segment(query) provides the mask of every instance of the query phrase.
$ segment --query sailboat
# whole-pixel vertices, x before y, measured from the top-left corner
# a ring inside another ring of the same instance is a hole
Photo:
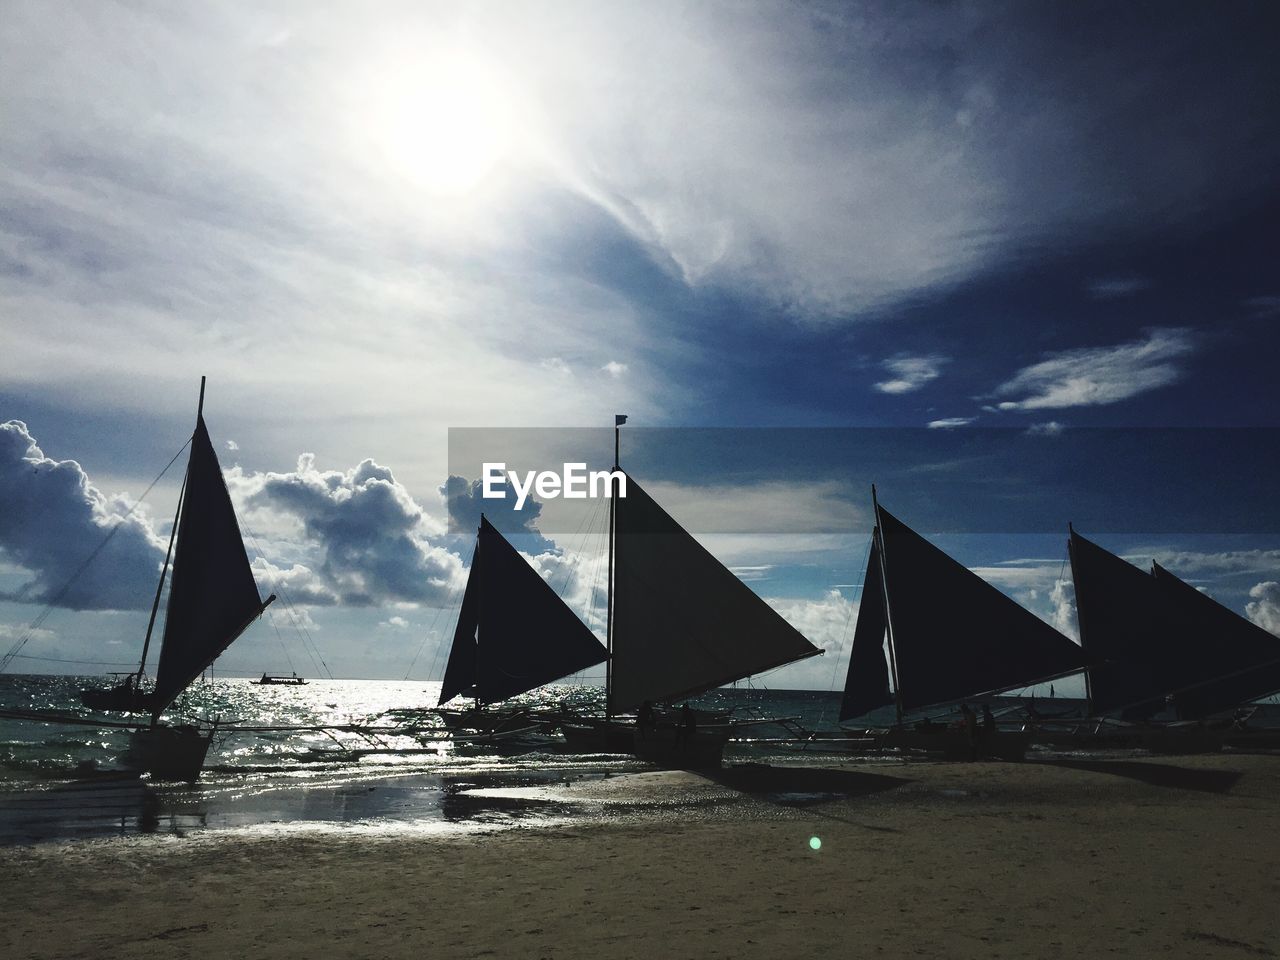
[[[939,749],[946,753],[1022,756],[1026,738],[996,731],[979,738],[974,730],[954,731],[927,722],[909,730],[902,726],[905,714],[932,706],[985,697],[1007,689],[1026,687],[1080,671],[1086,662],[1083,649],[929,542],[879,505],[873,486],[872,499],[875,523],[840,715],[842,723],[893,704],[898,722],[884,741],[885,745]]]
[[[1189,749],[1194,732],[1200,749],[1220,746],[1222,737],[1201,736],[1204,719],[1280,690],[1280,639],[1216,602],[1153,561],[1150,574],[1097,545],[1069,527],[1069,547],[1082,644],[1094,660],[1086,674],[1090,716],[1117,716],[1120,720],[1143,724],[1138,733],[1148,747]],[[1155,723],[1155,717],[1171,708],[1177,717],[1174,723]]]
[[[609,502],[606,716],[561,725],[572,748],[632,752],[646,759],[692,767],[718,765],[729,733],[729,725],[686,708],[665,719],[655,713],[654,705],[669,705],[741,679],[815,655],[822,652],[721,563],[650,496],[632,474],[624,473],[618,463],[620,415],[615,425],[614,487]]]
[[[202,377],[195,429],[190,442],[190,452],[175,519],[150,616],[138,671],[110,691],[84,691],[82,701],[93,708],[151,713],[150,725],[136,730],[126,762],[161,779],[197,779],[213,733],[188,724],[168,725],[159,722],[164,711],[276,599],[273,594],[262,602],[253,576],[233,507],[203,416],[205,381]],[[171,583],[153,688],[144,690],[146,663],[166,577]]]
[[[493,728],[509,724],[511,716],[484,712],[483,707],[501,703],[516,696],[606,661],[606,649],[549,584],[482,514],[464,594],[438,701],[441,706],[459,696],[472,697],[476,708],[469,711],[436,710],[447,721],[461,726]]]

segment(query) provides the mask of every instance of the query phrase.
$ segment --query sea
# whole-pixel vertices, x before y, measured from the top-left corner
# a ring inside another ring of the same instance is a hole
[[[508,791],[482,789],[498,785],[509,788],[653,769],[631,756],[569,754],[557,738],[517,732],[494,739],[450,735],[431,708],[438,700],[440,682],[308,678],[305,685],[261,685],[248,678],[211,678],[194,683],[165,717],[167,722],[199,721],[218,725],[198,784],[152,783],[129,772],[124,763],[130,735],[118,716],[92,712],[79,704],[80,691],[110,685],[104,677],[0,675],[0,713],[24,713],[24,719],[0,716],[0,844],[146,833],[186,834],[195,831],[337,825],[403,824],[422,830],[499,826],[555,813],[544,804],[523,804]],[[691,702],[700,709],[731,712],[736,718],[780,721],[746,728],[753,742],[729,745],[725,761],[769,762],[794,755],[795,731],[838,732],[839,692],[771,690],[747,687],[718,689]],[[511,705],[603,712],[603,691],[598,685],[553,684],[511,701]],[[76,724],[30,719],[31,714],[76,718]]]
[[[96,713],[80,706],[80,691],[109,686],[108,678],[40,675],[0,675],[0,845],[147,835],[183,836],[229,830],[361,829],[465,832],[577,819],[584,813],[554,800],[556,785],[654,770],[630,755],[570,753],[560,738],[520,728],[493,739],[449,732],[435,712],[440,682],[309,678],[305,685],[261,685],[248,678],[207,678],[194,683],[165,717],[166,722],[197,721],[218,724],[198,783],[155,783],[128,770],[124,762],[130,734],[118,715]],[[848,753],[839,742],[847,730],[838,723],[841,692],[781,690],[744,685],[712,691],[690,702],[698,709],[730,713],[737,721],[750,721],[725,751],[725,764],[823,764]],[[602,713],[603,692],[599,685],[553,684],[511,701],[511,705]],[[1062,697],[1034,701],[1040,716],[1082,715],[1082,701]],[[1001,722],[1025,717],[1027,698],[998,696],[987,701]],[[1269,728],[1280,728],[1280,705],[1259,707],[1256,719]],[[866,717],[867,727],[890,725],[893,710]],[[930,717],[945,722],[957,716],[958,706],[937,708]]]

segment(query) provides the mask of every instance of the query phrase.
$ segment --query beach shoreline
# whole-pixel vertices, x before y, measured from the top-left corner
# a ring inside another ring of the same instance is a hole
[[[570,815],[444,832],[374,822],[339,828],[242,829],[14,846],[0,850],[7,921],[0,938],[8,957],[314,956],[586,957],[1077,956],[1081,951],[1126,956],[1273,956],[1280,941],[1274,906],[1280,887],[1272,840],[1280,834],[1280,757],[1209,754],[1195,757],[1061,760],[1046,764],[840,763],[800,767],[741,764],[714,774],[651,772],[529,785],[476,787],[484,796],[559,804]]]

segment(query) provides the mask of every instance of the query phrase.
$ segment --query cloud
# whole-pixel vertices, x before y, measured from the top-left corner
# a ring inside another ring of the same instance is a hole
[[[404,629],[409,626],[409,622],[401,616],[396,615],[388,618],[387,620],[379,622],[378,626],[383,628]]]
[[[537,570],[561,599],[603,640],[605,628],[606,567],[604,550],[589,550],[575,551],[563,550],[545,550],[534,555],[521,550],[521,555]]]
[[[1064,425],[1056,421],[1049,421],[1045,422],[1031,424],[1025,432],[1030,436],[1046,436],[1051,437],[1060,435],[1064,429]]]
[[[1253,623],[1280,637],[1280,581],[1266,581],[1257,584],[1250,589],[1249,595],[1252,599],[1246,605],[1246,614]]]
[[[166,546],[152,529],[147,514],[123,497],[108,497],[92,484],[82,467],[74,460],[55,460],[46,456],[24,422],[12,420],[0,425],[0,553],[30,578],[0,599],[31,603],[53,603],[76,610],[130,610],[147,608],[152,601]],[[101,546],[99,554],[85,567],[85,561]]]
[[[538,522],[543,510],[543,504],[530,493],[519,511],[515,509],[517,498],[511,482],[501,486],[502,498],[484,498],[482,480],[467,481],[464,477],[451,475],[440,489],[448,513],[450,529],[469,537],[478,530],[482,513],[504,536],[527,535],[539,538],[538,549],[550,549],[553,545],[551,541],[544,538],[538,529]]]
[[[539,365],[544,369],[558,376],[565,377],[569,377],[573,375],[571,367],[560,357],[551,357],[543,359]]]
[[[267,513],[267,521],[293,520],[296,548],[316,556],[314,565],[295,565],[286,573],[314,603],[326,599],[349,606],[367,606],[398,602],[444,605],[453,601],[464,579],[461,558],[431,540],[443,534],[443,525],[425,512],[388,468],[368,458],[346,471],[317,469],[313,454],[302,454],[294,472],[246,473],[238,467],[226,472],[229,487],[244,504],[251,517]]]
[[[1078,620],[1075,601],[1074,582],[1069,579],[1056,579],[1052,588],[1049,597],[1052,606],[1049,621],[1060,632],[1078,641]]]
[[[1096,299],[1113,299],[1131,296],[1149,287],[1151,282],[1144,278],[1135,276],[1106,278],[1094,280],[1087,284],[1087,290]]]
[[[764,675],[761,685],[781,688],[797,686],[830,689],[834,681],[842,684],[852,643],[859,604],[844,596],[839,589],[830,589],[819,599],[765,597],[766,602],[812,643],[824,651],[824,656],[812,658]]]
[[[233,440],[226,440],[225,444],[228,451],[235,452],[240,449],[238,444]]]
[[[767,482],[732,484],[689,485],[661,482],[646,484],[646,491],[688,530],[699,535],[719,533],[733,534],[750,532],[788,534],[823,533],[835,530],[866,529],[867,523],[864,509],[848,500],[850,492],[845,482],[820,480],[807,482]]]
[[[1125,559],[1139,566],[1146,566],[1153,559],[1162,566],[1183,576],[1193,577],[1209,573],[1223,575],[1253,573],[1274,573],[1280,570],[1280,550],[1265,549],[1207,552],[1151,547],[1143,550],[1126,553]]]
[[[251,563],[256,581],[288,599],[290,603],[298,605],[331,606],[339,604],[342,600],[336,589],[323,574],[302,563],[294,563],[288,567],[277,566],[259,555]]]
[[[931,421],[927,423],[927,428],[932,429],[951,429],[966,426],[974,422],[978,418],[974,417],[954,417],[941,419]]]
[[[629,368],[627,364],[612,360],[604,364],[601,369],[612,377],[617,378],[626,374]]]
[[[925,355],[921,356],[902,356],[888,359],[882,362],[882,366],[896,377],[892,379],[874,384],[875,389],[881,392],[892,394],[899,394],[916,391],[940,376],[940,369],[950,358],[938,355]]]
[[[1182,375],[1182,370],[1174,361],[1191,353],[1196,345],[1193,335],[1188,328],[1154,328],[1147,331],[1144,339],[1110,347],[1073,349],[1049,355],[1044,360],[1025,368],[995,390],[995,396],[1021,396],[1016,400],[1002,401],[996,405],[999,410],[1036,410],[1112,404],[1176,382]]]
[[[1062,562],[1025,558],[1007,561],[997,565],[970,568],[972,572],[1008,595],[1067,636],[1076,638],[1078,634],[1074,598],[1074,585],[1071,579],[1062,577]]]

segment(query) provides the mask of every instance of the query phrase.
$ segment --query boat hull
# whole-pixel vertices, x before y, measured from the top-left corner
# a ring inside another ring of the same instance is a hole
[[[124,761],[125,765],[136,772],[149,774],[153,780],[194,782],[198,780],[212,739],[213,729],[204,730],[193,725],[179,725],[171,726],[161,724],[134,731]]]
[[[635,722],[623,720],[585,720],[559,724],[569,751],[576,753],[607,753],[630,754],[655,765],[676,769],[714,769],[721,765],[724,750],[729,738],[729,727],[699,727],[690,734],[675,726],[659,726],[640,730]]]
[[[80,692],[79,697],[84,706],[92,710],[144,713],[150,712],[151,694],[140,689],[130,679],[107,689],[87,689]]]

